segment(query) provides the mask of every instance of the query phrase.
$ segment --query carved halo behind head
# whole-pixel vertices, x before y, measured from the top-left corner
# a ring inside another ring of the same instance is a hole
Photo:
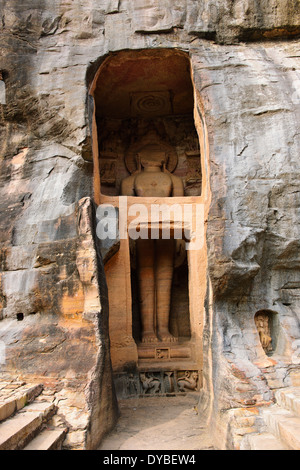
[[[178,161],[178,156],[176,151],[174,147],[160,138],[156,131],[150,131],[138,141],[132,144],[125,155],[125,163],[128,170],[132,175],[135,172],[139,169],[139,162],[141,158],[145,159],[145,156],[149,150],[149,156],[151,155],[157,162],[160,157],[161,161],[165,161],[166,168],[169,172],[173,172],[176,168]]]

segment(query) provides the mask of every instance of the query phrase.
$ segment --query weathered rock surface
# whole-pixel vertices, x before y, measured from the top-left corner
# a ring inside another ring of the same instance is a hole
[[[1,373],[0,400],[0,446],[1,450],[60,450],[68,430],[62,423],[57,427],[53,426],[53,422],[57,408],[54,403],[54,396],[49,395],[49,391],[45,391],[42,384],[26,384],[25,382],[13,381],[6,381],[7,377]]]
[[[107,296],[99,247],[96,241],[92,212],[93,182],[91,123],[93,107],[88,95],[88,88],[99,66],[108,53],[126,49],[177,48],[189,53],[196,95],[206,123],[209,153],[211,205],[207,225],[209,289],[207,296],[204,344],[204,386],[202,401],[211,412],[213,395],[217,410],[271,402],[274,389],[297,383],[300,358],[299,162],[300,64],[299,48],[300,16],[298,0],[172,1],[141,0],[35,1],[7,0],[2,12],[0,80],[5,84],[6,102],[0,105],[0,339],[5,346],[5,370],[19,375],[44,377],[61,396],[62,416],[70,426],[67,445],[71,448],[95,447],[117,418],[110,371]],[[261,309],[270,309],[279,316],[278,347],[271,359],[265,356],[254,324],[254,314]]]

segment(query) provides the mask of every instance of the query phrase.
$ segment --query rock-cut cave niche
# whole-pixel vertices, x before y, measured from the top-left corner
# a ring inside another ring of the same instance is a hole
[[[194,88],[191,78],[190,61],[186,54],[176,50],[147,50],[143,51],[124,51],[110,56],[102,64],[94,82],[93,95],[95,102],[95,115],[97,127],[98,157],[95,168],[99,167],[99,176],[96,180],[95,192],[99,191],[99,200],[107,203],[118,204],[118,196],[129,196],[128,205],[134,204],[134,195],[139,198],[139,203],[151,205],[153,196],[161,204],[178,204],[182,210],[184,203],[192,206],[201,202],[203,180],[202,175],[199,138],[194,121]],[[114,371],[129,370],[134,362],[139,367],[151,367],[152,362],[166,370],[195,372],[199,365],[194,344],[197,327],[191,309],[195,308],[195,290],[189,280],[196,277],[197,253],[187,255],[184,239],[177,239],[173,230],[169,239],[165,239],[161,231],[157,239],[137,240],[121,241],[119,251],[105,266],[110,304],[110,322],[111,354]],[[148,170],[160,175],[146,188],[142,189],[141,181]]]
[[[264,351],[267,356],[271,356],[275,353],[277,346],[279,333],[278,314],[272,311],[268,310],[261,310],[256,313],[254,318],[256,327],[259,337],[261,345]]]
[[[201,196],[202,177],[200,155],[199,139],[195,128],[193,116],[194,99],[189,60],[183,53],[161,50],[163,51],[144,51],[119,53],[102,65],[101,72],[101,85],[95,89],[96,116],[98,133],[100,181],[102,195],[115,196],[120,194],[121,181],[135,170],[133,166],[128,163],[126,155],[131,146],[150,132],[155,132],[160,140],[172,146],[177,155],[176,167],[172,170],[174,175],[182,178],[184,185],[184,195],[189,196]]]

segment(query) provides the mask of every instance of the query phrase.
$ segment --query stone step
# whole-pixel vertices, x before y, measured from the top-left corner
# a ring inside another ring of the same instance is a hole
[[[67,429],[45,429],[39,434],[26,446],[25,446],[24,450],[61,450],[62,444],[67,432]]]
[[[300,388],[292,387],[290,388],[284,389],[277,391],[275,395],[278,405],[290,411],[294,414],[300,417]]]
[[[12,417],[0,424],[0,450],[15,450],[22,449],[39,431],[43,423],[46,422],[55,411],[55,407],[53,403],[47,403],[40,402],[38,403],[29,405]]]
[[[288,450],[281,441],[272,434],[265,432],[263,433],[253,434],[246,436],[246,442],[241,450],[257,450],[255,451],[264,450],[268,451],[277,450]]]
[[[263,415],[269,431],[276,436],[276,438],[280,439],[284,446],[285,446],[290,450],[300,450],[300,418],[289,411],[285,409],[279,407],[276,405],[264,411]]]
[[[5,420],[17,411],[21,409],[27,404],[31,402],[42,392],[43,388],[43,384],[34,385],[30,386],[26,385],[19,388],[13,393],[6,397],[4,394],[0,399],[0,422]]]

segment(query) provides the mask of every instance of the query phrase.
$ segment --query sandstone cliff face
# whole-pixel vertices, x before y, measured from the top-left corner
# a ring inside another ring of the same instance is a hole
[[[68,446],[78,448],[95,446],[101,438],[98,425],[109,416],[104,432],[113,424],[116,415],[111,385],[105,280],[100,279],[101,265],[92,220],[93,176],[91,126],[93,104],[88,95],[88,88],[98,68],[108,53],[126,49],[177,48],[189,53],[198,104],[202,107],[208,132],[211,205],[207,225],[209,287],[207,297],[204,343],[205,383],[203,397],[208,409],[218,409],[258,404],[272,400],[272,389],[295,382],[300,360],[299,300],[300,296],[299,224],[299,128],[300,98],[299,40],[300,22],[299,1],[211,0],[207,1],[183,0],[87,0],[24,1],[8,0],[3,2],[0,69],[6,97],[1,99],[0,152],[1,204],[0,221],[0,340],[6,344],[6,370],[25,376],[45,377],[56,389],[58,400],[67,398],[64,415],[71,429]],[[273,310],[279,318],[278,349],[272,359],[264,356],[254,323],[254,314],[261,309]],[[76,406],[73,392],[80,387],[79,418],[71,420],[68,408]]]
[[[219,395],[220,400],[225,400],[224,407],[245,404],[256,404],[273,399],[272,389],[293,384],[299,365],[299,167],[297,161],[299,150],[299,137],[298,122],[299,116],[297,43],[282,43],[276,43],[215,47],[206,48],[201,57],[197,54],[195,80],[199,87],[206,111],[206,120],[210,134],[210,160],[212,201],[208,223],[209,270],[214,302],[213,353],[212,363],[216,364],[220,356],[227,358],[216,369],[215,374],[229,370],[228,379],[224,373],[223,391]],[[254,314],[262,309],[270,309],[279,318],[277,347],[273,357],[267,358],[261,348],[254,321]]]

